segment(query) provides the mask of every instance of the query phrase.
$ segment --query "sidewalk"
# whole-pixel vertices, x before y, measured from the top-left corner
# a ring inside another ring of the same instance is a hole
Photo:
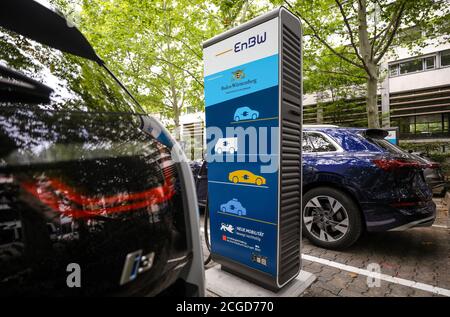
[[[441,198],[434,198],[433,200],[436,204],[436,220],[434,224],[435,228],[436,227],[450,228],[450,218],[449,214],[450,204],[450,193],[448,192],[445,197]]]

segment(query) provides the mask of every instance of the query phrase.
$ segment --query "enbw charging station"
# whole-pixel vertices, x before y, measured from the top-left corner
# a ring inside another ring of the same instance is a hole
[[[302,37],[300,20],[285,8],[281,7],[204,42],[204,71],[206,128],[222,133],[221,137],[208,135],[208,201],[210,217],[212,259],[221,264],[222,269],[274,291],[279,290],[298,275],[301,269],[301,236],[302,154],[302,60],[301,53]],[[265,131],[266,146],[245,143],[241,135],[230,133],[229,127]],[[269,171],[264,169],[268,157],[276,162],[276,169]]]

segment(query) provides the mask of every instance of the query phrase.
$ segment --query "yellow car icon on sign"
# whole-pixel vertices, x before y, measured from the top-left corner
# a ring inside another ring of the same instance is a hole
[[[247,170],[237,170],[230,173],[229,174],[229,181],[235,183],[235,184],[240,183],[256,184],[256,185],[260,186],[266,184],[266,180],[263,176],[256,175],[251,172]]]

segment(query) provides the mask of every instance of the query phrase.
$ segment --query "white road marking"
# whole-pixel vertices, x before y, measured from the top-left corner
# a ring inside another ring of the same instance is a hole
[[[440,295],[450,297],[450,290],[422,283],[395,277],[381,273],[374,272],[343,264],[325,259],[305,254],[302,254],[302,258],[306,260],[322,264],[340,269],[346,271],[355,273],[366,276],[375,278],[379,278],[382,280],[393,283],[425,291],[434,293]]]
[[[441,225],[437,225],[433,224],[432,227],[441,228],[447,229],[449,227]]]

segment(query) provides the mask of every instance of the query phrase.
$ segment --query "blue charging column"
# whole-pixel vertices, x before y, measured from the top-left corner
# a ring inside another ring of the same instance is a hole
[[[300,21],[286,9],[282,7],[204,42],[204,71],[207,139],[208,181],[208,202],[210,214],[212,257],[226,270],[272,290],[278,290],[297,276],[301,268],[301,147],[302,143],[301,124],[302,120],[301,35]]]

